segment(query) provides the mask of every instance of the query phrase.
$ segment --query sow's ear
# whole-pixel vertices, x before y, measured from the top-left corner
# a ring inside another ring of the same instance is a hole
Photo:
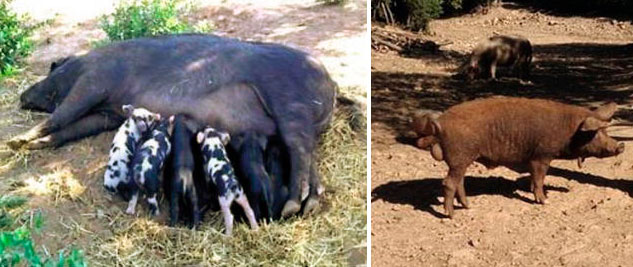
[[[122,108],[123,112],[125,117],[129,117],[133,114],[134,108],[132,105],[123,105]]]
[[[197,136],[196,137],[197,142],[200,144],[202,144],[203,140],[204,142],[205,137],[205,133],[203,132],[198,132]]]
[[[53,72],[56,69],[61,66],[68,61],[73,58],[74,58],[73,56],[69,56],[58,60],[51,63],[50,67],[49,74]]]
[[[606,128],[607,127],[609,123],[606,121],[601,120],[594,117],[588,117],[582,122],[580,130],[583,131],[596,131],[602,128]]]
[[[606,104],[597,108],[594,112],[596,117],[601,120],[605,121],[609,121],[617,110],[617,104],[613,102]]]

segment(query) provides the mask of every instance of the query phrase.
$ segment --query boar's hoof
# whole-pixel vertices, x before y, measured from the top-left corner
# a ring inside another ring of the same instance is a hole
[[[304,217],[306,215],[310,215],[315,213],[318,212],[318,211],[320,207],[319,201],[317,197],[312,196],[310,197],[309,197],[305,205],[303,213]]]
[[[294,215],[299,212],[301,207],[299,203],[297,201],[293,200],[288,200],[284,206],[281,214],[283,218],[287,218]]]

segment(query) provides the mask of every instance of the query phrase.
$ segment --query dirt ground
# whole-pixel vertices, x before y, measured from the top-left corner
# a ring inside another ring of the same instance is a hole
[[[615,100],[621,109],[616,113],[616,121],[632,122],[631,97],[633,90],[633,27],[630,22],[617,21],[610,18],[559,16],[529,10],[506,2],[502,7],[493,8],[486,14],[479,13],[433,21],[430,26],[432,33],[424,37],[443,45],[438,53],[428,53],[405,58],[395,53],[372,53],[371,106],[372,110],[371,161],[371,240],[372,264],[376,266],[630,266],[633,261],[633,144],[633,127],[609,127],[609,134],[626,143],[627,150],[619,156],[606,159],[588,159],[581,170],[574,161],[554,161],[545,181],[549,199],[547,205],[534,204],[527,174],[514,172],[502,167],[491,170],[474,163],[468,170],[465,186],[472,208],[467,210],[458,208],[452,221],[443,216],[442,180],[448,171],[445,163],[433,160],[429,152],[417,149],[410,144],[412,133],[407,131],[406,124],[409,113],[417,109],[444,110],[453,105],[476,98],[497,95],[544,98],[586,106],[594,106]],[[450,77],[472,47],[494,33],[523,35],[533,43],[535,57],[532,72],[532,85],[522,85],[518,80],[507,78],[489,82],[481,81],[468,84]]]
[[[90,49],[92,43],[105,37],[98,24],[98,17],[113,11],[113,1],[49,1],[15,0],[11,5],[17,12],[28,12],[35,21],[52,20],[51,24],[37,31],[35,37],[36,47],[23,73],[5,82],[4,86],[10,90],[0,91],[0,194],[24,193],[32,197],[28,206],[45,214],[45,233],[35,236],[38,250],[55,253],[58,249],[68,249],[71,244],[85,250],[90,261],[99,265],[125,265],[133,260],[137,252],[133,246],[139,241],[128,230],[147,224],[153,230],[155,225],[139,216],[139,220],[121,220],[126,203],[107,194],[102,187],[102,177],[113,132],[103,134],[52,150],[15,153],[6,147],[5,141],[38,123],[49,115],[25,112],[17,108],[17,95],[35,81],[45,77],[51,61],[65,56],[84,53]],[[310,52],[323,62],[341,89],[341,93],[362,102],[366,97],[367,66],[369,62],[368,49],[357,49],[369,42],[366,27],[366,1],[353,0],[342,6],[328,6],[309,1],[290,0],[266,1],[232,1],[209,0],[197,1],[199,8],[191,19],[195,21],[212,21],[216,34],[251,40],[278,42]],[[352,210],[358,214],[347,218],[352,225],[338,231],[330,231],[327,236],[311,236],[318,231],[307,225],[321,225],[322,229],[329,229],[322,224],[333,219],[329,215],[342,217],[343,211],[325,212],[317,218],[291,220],[286,224],[292,236],[289,240],[267,240],[280,247],[261,247],[262,252],[281,254],[274,249],[282,249],[288,261],[298,260],[287,255],[297,255],[306,263],[314,264],[324,257],[329,257],[325,262],[362,264],[365,256],[365,172],[363,168],[358,177],[349,177],[351,185],[358,189],[334,188],[340,185],[336,177],[325,178],[324,182],[331,194],[326,200],[328,208],[336,209],[338,199],[349,202],[347,213]],[[222,258],[211,248],[197,248],[181,257],[193,257],[192,264],[211,253],[213,257],[202,262],[217,265],[244,265],[250,261],[217,263]],[[134,265],[158,265],[168,257],[176,257],[167,253],[161,255],[161,244],[151,245],[152,250],[143,255],[145,262]],[[233,244],[258,237],[245,237],[239,240],[219,243],[220,251],[230,254]],[[164,228],[159,235],[176,235],[169,242],[182,242],[180,232]],[[302,242],[316,239],[324,241],[311,246],[304,244],[281,245],[306,237]],[[203,239],[218,233],[209,231],[195,236]],[[344,166],[326,166],[327,169],[344,169]],[[334,196],[339,189],[351,193]],[[162,224],[167,219],[163,216],[155,221]],[[346,236],[335,236],[345,230]],[[216,222],[212,227],[220,227]],[[350,203],[349,198],[357,199]]]

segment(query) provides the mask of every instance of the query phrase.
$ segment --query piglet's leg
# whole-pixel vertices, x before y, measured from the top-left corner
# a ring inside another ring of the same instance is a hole
[[[159,216],[160,214],[159,206],[157,197],[157,193],[152,196],[147,198],[147,201],[150,208],[151,215],[155,216]],[[138,193],[137,194],[138,196]]]
[[[253,209],[250,206],[247,198],[245,194],[243,193],[237,197],[235,201],[242,207],[246,215],[249,222],[250,226],[253,230],[257,230],[258,228],[258,224],[255,217]]]
[[[192,209],[192,228],[193,228],[197,227],[200,222],[201,218],[201,213],[199,207],[197,194],[192,182],[188,184],[187,193],[186,191],[187,198],[190,202]]]
[[[232,233],[233,223],[234,218],[230,210],[230,206],[232,202],[232,199],[230,199],[225,196],[221,196],[217,199],[219,199],[220,208],[224,218],[225,226],[225,234],[230,237]]]
[[[98,134],[105,131],[113,130],[120,126],[123,120],[117,116],[110,116],[102,114],[90,114],[67,126],[49,135],[28,142],[25,147],[28,149],[40,149],[48,147],[58,147],[66,143],[86,137]]]
[[[182,187],[178,181],[178,177],[174,177],[171,188],[170,197],[170,226],[174,226],[177,224],[179,216],[180,198],[181,192],[179,191]]]
[[[128,206],[126,212],[127,214],[134,215],[135,213],[135,209],[138,199],[138,195],[139,195],[138,191],[133,193],[131,198],[129,202],[128,201]]]

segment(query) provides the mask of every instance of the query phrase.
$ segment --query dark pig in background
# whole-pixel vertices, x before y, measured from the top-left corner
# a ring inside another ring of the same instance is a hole
[[[192,34],[180,34],[136,39],[114,43],[91,51],[85,55],[68,58],[52,65],[48,77],[32,86],[20,96],[22,108],[52,112],[50,117],[30,130],[8,141],[7,145],[14,149],[22,148],[35,149],[60,146],[68,142],[117,128],[125,120],[120,108],[124,103],[144,107],[167,117],[178,114],[188,115],[203,125],[210,125],[233,134],[252,131],[265,135],[280,134],[290,159],[289,197],[282,211],[284,218],[295,214],[302,209],[302,191],[315,193],[319,190],[308,190],[310,177],[316,173],[313,155],[320,135],[331,121],[336,95],[336,86],[321,63],[306,53],[282,45],[256,42],[247,42],[212,35]],[[313,195],[306,203],[305,208],[315,208]]]
[[[464,183],[464,176],[467,168],[474,160],[490,168],[503,166],[522,172],[527,170],[531,175],[531,187],[537,203],[545,203],[546,197],[543,187],[545,176],[552,160],[559,159],[575,159],[580,163],[587,157],[603,158],[618,155],[624,151],[624,145],[607,135],[606,128],[617,107],[615,103],[606,104],[594,110],[547,100],[506,97],[493,97],[466,102],[452,107],[436,118],[427,117],[428,124],[418,126],[420,130],[419,136],[425,144],[437,145],[442,158],[449,167],[449,171],[443,182],[445,212],[449,217],[453,217],[453,200],[456,192],[459,201],[464,207],[468,208]],[[421,133],[433,133],[426,137]]]
[[[476,46],[473,50],[467,63],[464,70],[467,78],[471,80],[476,79],[496,79],[496,70],[498,66],[509,67],[514,71],[519,79],[528,81],[529,78],[530,66],[532,59],[532,47],[528,39],[518,37],[514,37],[498,35],[491,37],[484,42]]]

